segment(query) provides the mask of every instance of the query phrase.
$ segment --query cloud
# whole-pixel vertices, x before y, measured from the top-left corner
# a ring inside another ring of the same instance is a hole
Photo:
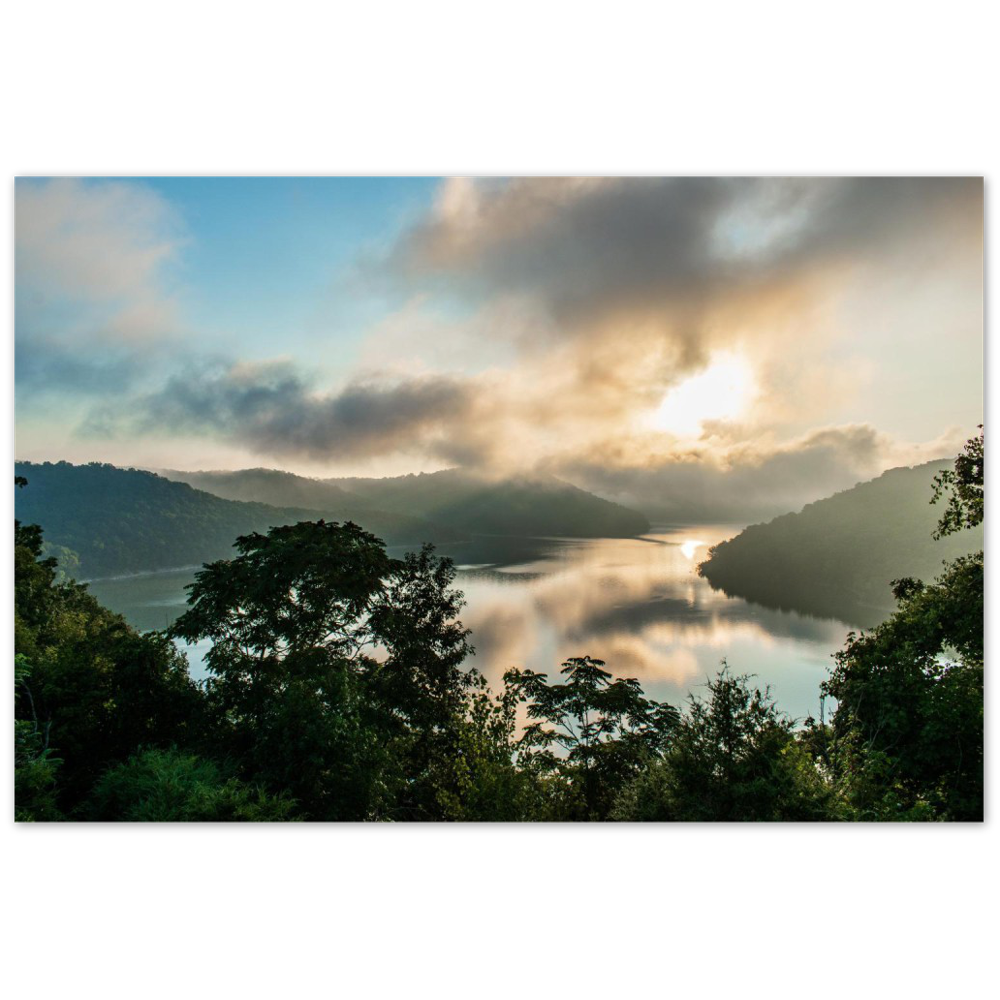
[[[58,339],[41,336],[23,338],[19,336],[15,342],[15,362],[19,400],[32,400],[70,393],[86,396],[104,396],[110,391],[120,391],[143,375],[147,367],[148,353],[109,346],[85,351],[69,350]]]
[[[916,464],[952,455],[960,448],[961,433],[956,427],[932,442],[909,444],[898,442],[867,424],[819,428],[784,444],[766,440],[704,443],[702,447],[650,455],[644,462],[634,462],[614,442],[584,457],[553,463],[550,470],[594,491],[644,511],[655,520],[712,523],[770,517],[850,487],[896,465]]]
[[[330,465],[394,455],[420,456],[490,474],[532,470],[553,474],[589,490],[645,512],[655,520],[711,523],[769,517],[869,479],[891,465],[914,464],[955,454],[963,439],[961,429],[952,427],[935,440],[919,444],[901,443],[867,425],[821,427],[785,443],[766,435],[749,435],[727,425],[709,431],[696,443],[686,443],[655,434],[608,438],[600,407],[590,425],[565,404],[553,383],[540,379],[518,404],[516,379],[492,373],[466,379],[429,375],[391,381],[350,383],[336,392],[317,392],[291,362],[235,363],[216,362],[173,375],[161,389],[132,402],[129,416],[117,405],[93,410],[84,431],[94,437],[119,435],[208,437],[293,466],[297,460]]]
[[[560,464],[561,473],[592,488],[668,518],[675,514],[678,520],[724,520],[739,512],[771,510],[774,505],[785,506],[791,498],[820,496],[845,487],[876,472],[881,443],[877,432],[868,426],[823,430],[782,446],[764,442],[728,444],[720,448],[706,447],[652,454],[644,462],[635,462],[613,443],[580,460]]]
[[[16,185],[16,263],[18,288],[29,294],[53,294],[84,300],[127,304],[146,297],[154,299],[162,293],[162,268],[174,257],[180,243],[179,223],[168,204],[154,192],[135,183],[121,182],[88,183],[73,179],[36,180],[22,179]]]

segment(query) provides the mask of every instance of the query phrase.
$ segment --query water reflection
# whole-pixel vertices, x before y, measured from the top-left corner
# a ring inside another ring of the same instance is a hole
[[[507,667],[520,666],[556,674],[563,659],[588,654],[605,660],[615,675],[638,677],[651,696],[677,702],[715,673],[723,656],[737,672],[756,673],[762,683],[770,684],[780,705],[796,717],[818,712],[818,685],[826,675],[831,653],[842,644],[848,625],[761,607],[712,589],[695,571],[709,546],[738,532],[738,527],[700,526],[696,529],[665,529],[638,539],[487,539],[442,550],[460,566],[457,584],[467,596],[462,615],[476,650],[473,664],[496,686]],[[184,585],[193,578],[190,570],[91,584],[95,596],[141,628],[162,628],[184,609]],[[205,648],[188,649],[193,674],[199,675]]]
[[[695,571],[708,546],[736,533],[736,528],[722,526],[660,531],[640,539],[542,540],[530,560],[462,567],[458,582],[469,602],[462,615],[476,649],[475,664],[494,685],[507,667],[518,665],[554,674],[566,657],[586,654],[604,658],[615,675],[636,676],[653,696],[676,701],[715,673],[722,657],[737,671],[756,673],[762,682],[771,684],[782,706],[799,717],[817,710],[819,682],[826,676],[830,653],[841,644],[848,628],[840,623],[762,608],[713,590]]]

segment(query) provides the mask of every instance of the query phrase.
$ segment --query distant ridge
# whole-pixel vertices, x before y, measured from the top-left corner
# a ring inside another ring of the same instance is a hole
[[[155,470],[158,474],[170,480],[184,483],[212,495],[235,501],[264,503],[276,507],[293,507],[319,511],[328,519],[343,521],[352,520],[390,544],[420,545],[424,542],[438,543],[458,540],[465,535],[453,526],[437,523],[403,512],[385,510],[330,483],[273,469],[255,468],[236,471],[208,471],[186,472],[175,470]]]
[[[513,536],[628,537],[649,531],[649,523],[643,515],[550,476],[523,476],[489,480],[458,469],[378,479],[368,478],[314,479],[276,470],[257,468],[232,472],[187,472],[160,470],[162,475],[226,498],[264,502],[276,505],[294,504],[329,511],[341,519],[353,519],[367,528],[377,518],[391,520],[397,528],[413,531],[421,526],[431,541],[486,535]]]
[[[469,531],[500,535],[560,535],[576,537],[629,537],[647,532],[651,525],[643,514],[596,496],[553,476],[529,475],[497,479],[482,478],[458,468],[438,472],[379,479],[353,478],[331,479],[324,482],[346,490],[388,511],[405,511]]]

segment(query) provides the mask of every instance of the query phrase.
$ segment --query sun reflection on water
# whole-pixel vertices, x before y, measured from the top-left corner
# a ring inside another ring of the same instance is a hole
[[[690,539],[685,541],[680,545],[680,549],[685,558],[689,560],[693,559],[695,554],[698,549],[706,545],[705,542],[699,539]]]

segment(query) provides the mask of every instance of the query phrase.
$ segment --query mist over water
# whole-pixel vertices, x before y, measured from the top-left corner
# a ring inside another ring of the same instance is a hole
[[[488,539],[439,549],[460,567],[456,583],[468,601],[461,616],[476,652],[469,661],[497,688],[507,667],[518,666],[557,675],[561,662],[571,656],[590,655],[605,660],[613,674],[638,678],[649,696],[677,704],[691,691],[697,692],[725,658],[734,672],[755,674],[761,684],[769,684],[780,706],[795,718],[818,714],[819,685],[851,625],[763,607],[712,589],[695,571],[711,545],[736,534],[741,526],[662,527],[639,539]],[[164,628],[184,610],[185,587],[195,576],[190,569],[91,583],[92,594],[141,629]],[[209,647],[208,641],[186,649],[194,677],[204,677],[203,658]]]

